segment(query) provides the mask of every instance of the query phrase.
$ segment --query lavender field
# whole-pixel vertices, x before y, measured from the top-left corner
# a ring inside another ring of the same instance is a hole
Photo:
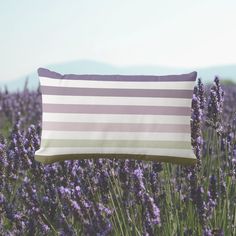
[[[0,235],[61,235],[104,236],[108,235],[123,236],[150,236],[155,235],[172,236],[212,236],[232,236],[236,235],[236,85],[220,85],[220,80],[216,77],[209,86],[204,86],[199,78],[195,88],[192,103],[192,143],[199,162],[194,166],[183,166],[174,164],[149,161],[107,159],[67,161],[44,165],[34,160],[34,151],[39,149],[41,128],[41,90],[29,91],[26,86],[23,92],[9,93],[6,88],[1,90],[0,95]]]

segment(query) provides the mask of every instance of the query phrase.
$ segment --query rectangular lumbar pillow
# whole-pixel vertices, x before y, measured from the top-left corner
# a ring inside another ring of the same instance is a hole
[[[151,75],[111,75],[89,74],[62,74],[39,67],[38,72],[42,97],[42,128],[40,149],[35,152],[35,160],[44,163],[52,163],[57,161],[90,158],[128,158],[144,160],[152,160],[184,164],[195,164],[196,160],[191,143],[191,134],[190,121],[193,90],[197,74],[193,72],[188,74],[161,76]]]

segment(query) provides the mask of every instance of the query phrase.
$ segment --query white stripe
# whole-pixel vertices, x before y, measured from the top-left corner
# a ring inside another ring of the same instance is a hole
[[[81,131],[77,132],[63,131],[54,131],[42,130],[41,140],[42,139],[69,139],[80,140],[84,139],[95,140],[116,140],[114,139],[123,140],[135,140],[140,141],[138,140],[159,141],[191,141],[191,134],[185,133],[160,133],[134,132],[110,132],[88,131]]]
[[[170,89],[177,90],[175,89],[193,90],[194,84],[195,86],[195,81],[182,81],[154,82],[141,81],[139,82],[127,81],[126,82],[120,81],[104,81],[74,80],[52,79],[45,77],[39,77],[40,83],[41,85],[46,86],[68,87],[76,87],[97,88],[110,88],[131,89]]]
[[[192,99],[170,98],[163,98],[131,97],[110,97],[88,96],[70,96],[50,95],[42,95],[42,102],[44,103],[57,104],[86,104],[107,105],[131,105],[162,106],[183,107],[190,107],[191,105]]]
[[[96,154],[101,153],[106,153],[115,155],[118,154],[133,154],[152,155],[167,156],[184,157],[189,158],[196,159],[192,149],[172,149],[150,148],[119,148],[106,148],[102,147],[102,148],[97,147],[91,148],[83,147],[85,148],[71,148],[73,147],[67,148],[63,147],[51,148],[44,148],[42,147],[34,153],[36,154],[34,155],[52,156],[51,158],[53,159],[53,155],[74,154],[79,154],[92,153]]]
[[[185,116],[163,115],[141,115],[113,114],[84,114],[62,113],[51,113],[43,112],[42,117],[42,121],[68,122],[94,122],[115,123],[146,123],[167,124],[185,124],[190,125],[190,116]]]

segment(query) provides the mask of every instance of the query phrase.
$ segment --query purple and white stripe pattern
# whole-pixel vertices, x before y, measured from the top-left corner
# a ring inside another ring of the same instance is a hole
[[[127,154],[148,156],[152,159],[158,161],[158,157],[166,157],[167,162],[172,162],[172,158],[185,158],[185,160],[191,160],[196,159],[191,146],[191,135],[190,122],[192,97],[197,73],[193,72],[188,74],[163,76],[139,75],[108,75],[84,74],[80,75],[72,74],[67,74],[63,75],[43,68],[39,68],[38,72],[40,83],[40,87],[42,94],[42,132],[40,149],[35,152],[35,159],[44,163],[57,161],[59,156],[65,156],[62,158],[70,159],[70,155],[74,155],[78,154],[78,159],[81,159],[81,154],[111,154],[111,158],[118,154]]]

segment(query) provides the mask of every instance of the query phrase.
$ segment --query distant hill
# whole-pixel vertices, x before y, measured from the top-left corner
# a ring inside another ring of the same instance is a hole
[[[45,66],[41,66],[58,72],[64,74],[122,74],[147,74],[145,75],[152,74],[158,75],[187,73],[194,70],[198,72],[198,77],[202,78],[204,83],[211,83],[216,75],[220,77],[222,80],[232,81],[230,82],[236,83],[236,65],[227,65],[217,66],[202,68],[178,68],[158,66],[148,65],[119,66],[115,66],[110,64],[89,60],[79,60],[58,64],[53,64]],[[10,91],[23,90],[25,82],[28,77],[28,83],[27,87],[30,89],[35,89],[38,87],[39,83],[37,72],[37,67],[35,71],[31,72],[27,75],[18,79],[10,81],[0,81],[0,88],[4,90],[4,86],[7,86],[8,90]]]

